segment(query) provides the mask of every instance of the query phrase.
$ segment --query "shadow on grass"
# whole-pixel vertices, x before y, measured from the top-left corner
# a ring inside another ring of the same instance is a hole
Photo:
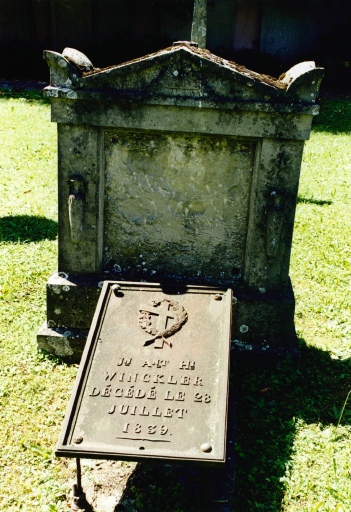
[[[236,512],[276,512],[281,509],[284,492],[284,485],[281,480],[285,473],[286,465],[290,459],[296,432],[296,421],[300,418],[309,423],[318,423],[327,426],[338,421],[340,412],[350,387],[351,377],[351,362],[332,360],[328,353],[307,346],[304,340],[300,340],[301,360],[298,370],[291,360],[282,361],[273,369],[262,369],[245,365],[239,362],[234,363],[232,370],[236,388],[234,401],[236,412],[235,468],[203,470],[196,468],[163,464],[155,466],[148,462],[139,464],[131,477],[115,512],[139,511],[150,512],[156,510],[167,512],[231,511]],[[346,407],[340,424],[351,423],[351,407]]]
[[[307,198],[298,196],[297,201],[297,203],[304,203],[316,205],[320,206],[331,205],[334,203],[330,200],[320,200],[311,198]]]
[[[16,80],[6,80],[0,79],[0,99],[6,100],[7,99],[22,99],[24,98],[29,101],[35,101],[36,103],[49,104],[49,99],[44,96],[42,90],[49,84],[45,82],[26,81]]]
[[[23,243],[28,242],[36,242],[47,239],[48,240],[55,240],[57,236],[57,222],[47,218],[38,216],[22,215],[17,215],[15,216],[10,216],[0,217],[0,241],[7,242],[19,242]]]
[[[227,429],[228,433],[227,454],[227,461],[225,466],[196,466],[191,463],[189,465],[145,462],[139,463],[130,478],[123,494],[114,512],[134,512],[138,511],[149,512],[159,511],[168,512],[233,512],[233,505],[235,472],[234,465],[234,445],[233,441],[234,437],[234,418],[235,400],[231,400]],[[199,442],[201,435],[199,431]]]
[[[332,360],[328,353],[306,345],[305,340],[300,340],[301,358],[299,369],[295,369],[289,361],[281,362],[274,371],[240,368],[235,369],[238,389],[236,452],[237,456],[236,487],[234,510],[252,512],[258,511],[273,512],[280,510],[284,492],[283,484],[280,479],[284,476],[286,465],[290,458],[296,431],[295,426],[296,420],[301,419],[308,423],[319,423],[326,426],[337,423],[341,409],[350,387],[351,375],[350,360],[344,361]],[[351,423],[351,409],[346,407],[340,424]]]
[[[221,502],[221,495],[212,495],[211,491],[221,488],[221,479],[224,475],[224,469],[208,469],[175,465],[140,463],[129,480],[127,487],[121,500],[114,512],[140,511],[185,512],[195,512],[212,510],[210,503],[214,501]],[[132,508],[129,508],[132,503]]]
[[[351,132],[351,99],[324,99],[320,101],[320,114],[314,118],[312,130],[315,132],[328,132],[334,134],[348,133]]]

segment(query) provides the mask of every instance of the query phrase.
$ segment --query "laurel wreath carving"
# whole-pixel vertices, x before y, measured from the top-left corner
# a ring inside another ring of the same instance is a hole
[[[170,307],[170,311],[173,311],[175,315],[174,323],[169,327],[160,332],[152,326],[151,316],[150,312],[142,309],[139,310],[139,324],[147,333],[152,335],[153,337],[145,342],[144,346],[149,345],[159,338],[171,347],[173,345],[165,339],[169,337],[179,330],[187,322],[188,316],[183,306],[169,298],[165,297],[158,300],[153,300],[149,303],[154,307],[158,307],[162,302],[167,302]]]

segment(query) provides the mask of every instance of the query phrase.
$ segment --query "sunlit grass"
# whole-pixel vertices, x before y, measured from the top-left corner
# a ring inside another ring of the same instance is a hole
[[[66,463],[55,459],[53,451],[62,421],[76,368],[57,363],[37,354],[36,343],[36,332],[45,318],[45,283],[48,277],[56,268],[57,256],[57,243],[55,235],[55,226],[57,218],[56,139],[56,128],[50,121],[50,107],[39,102],[21,99],[1,99],[0,104],[0,198],[0,442],[0,510],[19,511],[54,510],[53,506],[66,510],[67,476],[65,472]]]
[[[333,355],[346,358],[351,356],[351,325],[350,321],[351,303],[350,279],[351,275],[351,225],[350,216],[351,196],[351,135],[317,132],[312,134],[311,140],[306,144],[299,196],[300,201],[298,205],[296,218],[291,273],[296,292],[297,304],[296,327],[309,343],[324,350],[329,350]]]
[[[296,325],[301,347],[301,363],[298,370],[286,360],[268,371],[239,366],[234,373],[238,389],[235,491],[235,512],[295,512],[330,511],[349,512],[351,508],[351,402],[346,400],[351,386],[351,329],[350,324],[351,302],[351,163],[351,101],[326,101],[322,106],[322,113],[305,148],[292,254],[291,275],[296,297]],[[1,98],[0,103],[0,273],[0,481],[0,510],[23,511],[67,510],[69,469],[66,461],[55,459],[53,453],[77,368],[37,354],[36,333],[45,316],[45,282],[55,269],[57,260],[55,232],[57,218],[56,127],[50,121],[50,106],[37,100]],[[148,489],[135,489],[136,510],[152,510]],[[170,492],[164,495],[165,502],[176,493]],[[171,510],[169,502],[163,509]]]
[[[351,460],[350,456],[351,418],[351,402],[348,397],[351,386],[351,156],[351,101],[323,101],[321,112],[304,152],[294,234],[290,272],[296,297],[295,323],[301,346],[301,361],[298,371],[287,363],[269,371],[238,368],[236,376],[239,390],[237,439],[236,510],[274,512],[327,512],[332,511],[347,512],[351,510]]]

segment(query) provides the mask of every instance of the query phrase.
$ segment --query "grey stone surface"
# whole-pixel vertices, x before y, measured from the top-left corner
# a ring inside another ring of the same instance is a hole
[[[46,352],[70,361],[79,361],[81,357],[88,334],[89,330],[69,328],[71,329],[49,327],[47,320],[41,327],[38,332],[37,337],[38,348]]]
[[[65,48],[65,49],[62,54],[62,56],[79,68],[82,72],[93,71],[94,67],[90,60],[82,53],[74,49],[70,48]]]
[[[191,37],[192,41],[197,42],[200,48],[206,48],[207,19],[207,0],[195,0],[194,3],[193,19],[192,26]]]
[[[140,268],[146,280],[166,277],[187,278],[201,277],[212,282],[222,279],[229,280],[243,268],[245,256],[245,246],[249,209],[249,195],[256,144],[229,137],[150,132],[145,133],[112,130],[105,133],[105,210],[103,260],[104,268],[113,260],[120,267],[123,275],[130,273],[135,268]]]
[[[294,297],[289,278],[289,267],[296,201],[304,141],[309,137],[313,117],[319,113],[316,98],[323,71],[310,62],[297,65],[278,79],[260,75],[187,42],[181,42],[172,47],[130,62],[104,69],[82,70],[80,56],[70,49],[61,54],[47,51],[44,56],[49,65],[51,82],[44,92],[51,100],[53,121],[58,123],[59,210],[59,272],[67,273],[69,283],[56,276],[48,282],[47,328],[60,334],[61,349],[54,333],[52,345],[62,352],[71,339],[62,335],[62,329],[88,329],[98,292],[98,282],[104,279],[162,281],[230,286],[237,300],[233,307],[233,341],[238,348],[255,347],[266,352],[270,346],[289,351],[294,340]],[[39,337],[39,347],[50,347],[48,335]],[[75,342],[74,355],[79,352]],[[65,285],[71,290],[64,293]]]
[[[49,279],[47,285],[47,323],[50,328],[71,329],[89,329],[92,316],[93,316],[102,285],[102,281],[95,277],[79,276],[71,276],[61,273],[52,275]]]

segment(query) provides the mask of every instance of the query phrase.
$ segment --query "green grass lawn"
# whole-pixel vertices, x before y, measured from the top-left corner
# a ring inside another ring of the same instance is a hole
[[[292,256],[291,275],[296,296],[296,323],[301,349],[301,366],[296,370],[288,360],[268,371],[239,366],[234,371],[237,384],[236,472],[234,476],[235,512],[308,512],[351,511],[351,397],[347,400],[351,385],[351,111],[351,100],[324,100],[310,140],[306,143],[297,210]],[[53,454],[77,368],[37,353],[36,333],[45,316],[45,282],[57,265],[56,126],[50,123],[50,106],[36,99],[10,98],[0,96],[0,358],[0,510],[47,511],[68,510],[68,479],[72,474],[72,463],[64,459],[56,459]],[[135,510],[154,510],[152,502],[141,499],[150,489],[133,489],[138,498]],[[163,511],[174,511],[165,493]]]
[[[351,511],[351,398],[347,400],[351,384],[351,101],[322,101],[321,113],[314,126],[310,141],[306,142],[299,192],[290,272],[296,296],[296,326],[301,348],[301,362],[298,371],[285,362],[273,370],[260,371],[237,367],[238,391],[236,511],[295,512]]]
[[[50,121],[50,109],[46,103],[22,99],[0,99],[1,122],[0,127],[0,365],[0,510],[57,510],[60,499],[64,502],[67,489],[63,486],[66,463],[51,456],[61,425],[64,412],[76,371],[74,366],[61,365],[36,353],[36,331],[45,318],[45,283],[48,277],[56,268],[57,256],[57,223],[56,128]]]

